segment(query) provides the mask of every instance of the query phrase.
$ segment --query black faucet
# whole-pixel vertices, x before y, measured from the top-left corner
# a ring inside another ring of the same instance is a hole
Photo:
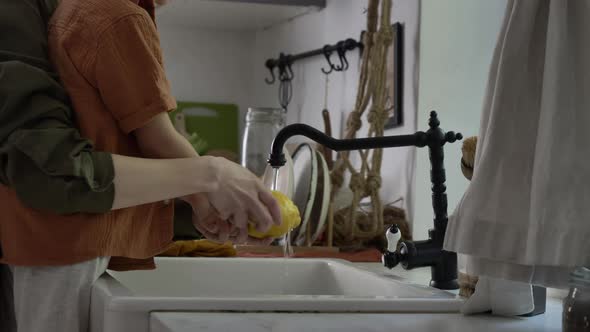
[[[446,132],[439,128],[440,122],[435,111],[431,111],[429,122],[429,129],[426,133],[420,131],[410,135],[404,135],[340,140],[326,135],[313,127],[303,124],[295,124],[287,126],[278,133],[273,142],[268,162],[272,167],[277,168],[283,166],[286,162],[283,152],[284,145],[290,137],[298,135],[304,136],[335,151],[357,150],[409,146],[423,147],[428,146],[431,166],[430,176],[432,184],[432,202],[434,213],[434,228],[429,231],[429,239],[421,241],[402,241],[397,250],[393,251],[387,250],[383,255],[383,264],[390,269],[401,263],[402,267],[407,270],[419,267],[431,266],[431,286],[441,289],[458,289],[457,274],[457,258],[456,253],[442,250],[448,220],[447,211],[446,178],[444,166],[444,152],[443,147],[447,142],[452,143],[463,138],[460,133]],[[393,233],[399,232],[395,226],[391,226],[387,231]]]

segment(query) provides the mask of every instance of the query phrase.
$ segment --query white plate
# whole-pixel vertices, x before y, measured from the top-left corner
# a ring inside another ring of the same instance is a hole
[[[313,244],[324,231],[328,213],[330,201],[331,189],[331,183],[330,172],[326,161],[322,154],[318,151],[317,153],[320,164],[320,172],[322,172],[323,183],[322,187],[318,185],[318,191],[322,188],[322,193],[317,192],[317,199],[321,199],[321,204],[320,215],[318,220],[316,224],[317,226],[313,234],[311,239]]]
[[[300,230],[294,243],[299,246],[304,246],[308,244],[306,235],[309,231],[310,237],[310,245],[314,243],[323,231],[328,212],[330,192],[330,183],[329,172],[327,164],[322,154],[314,150],[316,157],[317,177],[316,186],[310,191],[315,192],[315,197],[308,207],[311,211],[308,221],[305,228]]]
[[[301,224],[296,230],[292,231],[291,238],[297,239],[301,236],[305,236],[306,231],[316,194],[318,172],[317,163],[317,157],[313,148],[308,143],[303,143],[296,148],[293,154],[293,161],[294,181],[295,181],[293,201],[298,208],[302,218]]]

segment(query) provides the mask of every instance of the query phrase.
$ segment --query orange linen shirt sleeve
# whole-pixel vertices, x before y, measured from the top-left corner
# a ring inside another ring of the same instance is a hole
[[[130,133],[146,124],[157,114],[170,111],[176,108],[176,103],[170,92],[170,85],[166,77],[164,70],[158,34],[154,24],[147,15],[137,15],[127,16],[118,20],[106,29],[101,35],[96,56],[94,71],[97,86],[104,103],[116,119],[120,128],[126,133]]]

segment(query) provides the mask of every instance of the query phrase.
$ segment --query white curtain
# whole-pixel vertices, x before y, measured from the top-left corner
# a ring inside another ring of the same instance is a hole
[[[470,186],[450,219],[444,248],[465,255],[467,273],[507,279],[554,287],[565,287],[569,271],[576,266],[590,265],[590,0],[510,0],[508,4],[492,62],[480,129],[474,173]]]

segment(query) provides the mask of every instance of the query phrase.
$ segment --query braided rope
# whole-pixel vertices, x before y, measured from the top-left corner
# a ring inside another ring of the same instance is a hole
[[[365,113],[369,127],[368,137],[378,137],[384,135],[384,127],[388,117],[386,108],[387,92],[387,73],[386,69],[388,52],[393,40],[393,29],[391,23],[391,16],[392,0],[369,0],[367,15],[367,29],[363,37],[364,48],[361,63],[361,70],[354,110],[349,114],[346,123],[345,139],[354,139],[362,126]],[[333,194],[342,188],[346,172],[350,173],[349,187],[353,195],[350,206],[335,213],[334,238],[339,242],[351,243],[358,240],[362,241],[380,235],[384,228],[383,207],[379,192],[382,184],[381,169],[383,149],[370,150],[358,151],[361,163],[358,171],[350,161],[350,152],[346,151],[339,153],[331,175],[333,186]],[[369,197],[372,207],[372,213],[365,215],[359,212],[360,201]]]

